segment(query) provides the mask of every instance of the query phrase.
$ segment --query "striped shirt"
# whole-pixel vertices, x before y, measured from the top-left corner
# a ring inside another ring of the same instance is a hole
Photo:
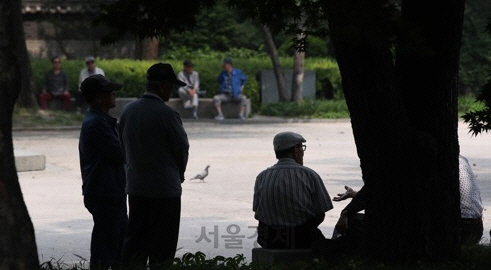
[[[270,226],[297,226],[305,224],[308,220],[333,208],[331,200],[322,180],[318,174],[312,170],[297,163],[292,159],[287,158],[279,160],[277,164],[263,171],[257,176],[254,189],[253,209],[256,219]]]
[[[460,198],[461,218],[468,219],[478,219],[482,218],[483,207],[480,195],[480,191],[476,181],[476,177],[473,172],[471,167],[467,159],[461,155],[459,157],[459,169],[460,191]]]

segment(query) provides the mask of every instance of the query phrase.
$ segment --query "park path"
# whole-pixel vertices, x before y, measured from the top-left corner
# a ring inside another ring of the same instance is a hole
[[[186,178],[190,179],[207,165],[211,165],[210,174],[204,183],[197,181],[186,181],[183,185],[182,214],[178,256],[188,252],[201,251],[210,256],[220,255],[231,256],[242,253],[250,260],[251,250],[254,244],[254,228],[257,224],[253,217],[252,206],[253,188],[256,174],[276,162],[272,148],[272,138],[276,133],[289,130],[303,134],[307,141],[307,149],[304,160],[306,165],[319,173],[332,197],[344,190],[344,184],[357,188],[362,186],[360,169],[349,120],[336,121],[317,121],[301,123],[286,123],[253,121],[242,123],[233,121],[221,123],[209,122],[184,122],[190,141],[190,156]],[[45,155],[47,161],[46,170],[37,172],[21,172],[19,176],[26,203],[35,227],[38,250],[41,261],[59,260],[69,264],[80,261],[80,257],[88,259],[92,218],[83,205],[78,154],[78,130],[59,131],[19,131],[14,133],[14,148]],[[471,138],[462,122],[459,126],[461,153],[468,158],[478,178],[485,209],[484,213],[485,241],[489,241],[489,231],[491,227],[491,216],[488,212],[491,207],[491,135],[487,134]],[[334,209],[328,212],[321,228],[324,234],[329,238],[339,214],[347,202],[334,203]]]

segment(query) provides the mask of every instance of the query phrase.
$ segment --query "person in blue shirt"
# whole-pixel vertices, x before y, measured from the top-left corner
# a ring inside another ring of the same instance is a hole
[[[91,241],[91,248],[90,269],[116,269],[121,267],[121,258],[123,241],[128,221],[125,188],[126,182],[124,164],[124,154],[117,131],[117,120],[108,114],[109,109],[115,107],[115,91],[121,89],[123,85],[108,81],[103,75],[94,75],[85,79],[81,84],[81,90],[84,97],[90,106],[84,119],[81,130],[79,144],[80,166],[83,183],[82,187],[85,206],[92,215],[94,224]]]
[[[247,79],[246,75],[240,70],[233,67],[233,61],[229,58],[225,58],[223,61],[223,71],[219,74],[218,78],[219,86],[219,94],[214,96],[213,100],[218,114],[215,118],[217,120],[223,120],[224,118],[221,108],[222,103],[230,102],[239,103],[241,106],[239,116],[240,119],[245,120],[246,116],[247,97],[243,93],[243,89]]]

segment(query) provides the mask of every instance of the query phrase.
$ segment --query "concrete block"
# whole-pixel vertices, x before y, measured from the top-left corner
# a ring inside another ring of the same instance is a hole
[[[201,98],[199,104],[198,114],[200,118],[214,118],[217,113],[211,98]],[[192,118],[192,109],[185,109],[182,102],[181,98],[171,98],[166,104],[175,110],[180,114],[181,118]],[[109,113],[112,117],[119,119],[123,112],[125,106],[137,100],[137,98],[116,98],[116,107],[110,110]],[[222,111],[226,119],[227,118],[237,118],[239,114],[240,110],[240,105],[232,103],[222,104]],[[247,116],[249,116],[251,112],[251,103],[249,98],[248,101],[246,111]]]
[[[294,262],[299,261],[311,261],[314,257],[311,249],[272,249],[256,248],[252,248],[252,261],[254,262],[272,264],[281,264]]]
[[[199,117],[204,119],[209,118],[214,118],[217,114],[216,110],[213,103],[213,99],[209,98],[199,98],[199,104],[198,113]],[[166,104],[177,111],[180,114],[181,118],[192,118],[192,109],[186,109],[184,108],[182,100],[178,98],[171,98]],[[238,118],[240,110],[240,104],[226,103],[221,106],[225,118]],[[247,116],[250,116],[251,110],[251,102],[249,98],[246,109]]]
[[[51,110],[62,110],[62,101],[57,99],[52,99],[48,104],[48,109]]]
[[[116,98],[115,103],[115,108],[110,109],[109,114],[113,117],[119,119],[120,119],[121,116],[123,112],[125,106],[137,100],[138,98],[131,97],[129,98]]]
[[[14,151],[15,161],[16,167],[18,172],[33,171],[37,171],[44,170],[45,168],[46,163],[46,159],[44,155],[31,153],[23,150],[16,150]]]
[[[58,99],[52,99],[48,104],[48,109],[51,110],[62,110],[62,101]],[[69,109],[69,111],[76,111],[77,109],[77,105],[75,96],[71,98],[71,103]],[[88,104],[85,102],[83,102],[81,106],[81,110],[82,112],[88,109]]]
[[[276,78],[273,70],[261,70],[261,101],[262,105],[279,101]],[[302,94],[304,98],[315,99],[316,91],[316,76],[315,71],[305,70],[304,75],[303,86],[303,90]],[[285,69],[284,73],[286,85],[289,95],[291,95],[291,91],[293,71],[292,69]]]

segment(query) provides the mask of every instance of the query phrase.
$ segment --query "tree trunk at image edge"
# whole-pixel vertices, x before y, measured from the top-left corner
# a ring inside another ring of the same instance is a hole
[[[306,35],[302,32],[305,30],[303,25],[305,20],[305,16],[304,15],[298,20],[297,25],[297,31],[300,31],[296,35],[295,40],[294,61],[293,65],[292,84],[292,101],[297,102],[301,102],[303,99],[303,86],[304,74],[305,52],[305,41]]]
[[[37,102],[36,95],[34,94],[32,86],[33,86],[31,65],[27,49],[25,42],[18,45],[20,46],[19,51],[19,59],[18,59],[20,67],[22,81],[22,85],[18,100],[17,101],[17,105],[26,108],[32,108],[37,107]]]
[[[398,80],[411,123],[419,129],[431,135],[436,141],[438,152],[436,167],[438,172],[435,181],[430,182],[429,188],[432,192],[429,200],[431,221],[429,229],[428,249],[434,257],[445,258],[458,252],[460,206],[458,153],[459,155],[458,133],[458,85],[459,61],[463,22],[464,4],[466,0],[442,0],[436,1],[414,0],[407,0],[402,2],[402,17],[415,29],[416,33],[409,33],[409,36],[422,36],[421,40],[409,47],[404,45],[412,44],[408,41],[401,39],[396,57]],[[420,43],[421,50],[417,50]]]
[[[137,40],[135,56],[136,59],[143,60],[154,60],[158,58],[159,46],[159,40],[156,38],[146,38],[143,40]]]
[[[294,54],[294,65],[293,69],[292,86],[292,101],[297,102],[298,102],[302,101],[303,97],[303,88],[304,72],[305,52],[303,51],[298,51],[296,50]]]
[[[0,269],[38,269],[39,264],[33,226],[25,204],[18,180],[13,152],[12,133],[12,114],[15,102],[23,85],[23,67],[26,63],[21,61],[25,51],[25,43],[22,25],[21,6],[21,0],[5,0],[0,3],[0,233]]]
[[[272,62],[273,68],[275,75],[277,86],[279,101],[290,101],[290,96],[287,90],[283,69],[281,65],[277,49],[274,40],[270,31],[268,27],[263,24],[260,28],[262,32],[264,37],[267,50]]]
[[[336,52],[336,56],[342,77],[343,89],[350,112],[353,132],[365,184],[367,198],[365,239],[364,246],[368,255],[388,262],[404,262],[422,258],[439,259],[452,259],[459,253],[458,224],[460,216],[458,178],[457,100],[456,95],[457,71],[463,8],[463,0],[437,1],[431,2],[415,1],[413,6],[403,5],[401,29],[395,30],[394,10],[388,11],[387,1],[343,0],[329,0],[324,6]],[[421,46],[413,51],[405,51],[400,42],[397,47],[397,62],[393,56],[392,31],[396,31],[399,41],[413,42],[406,47]],[[410,22],[425,19],[418,26]],[[416,70],[408,71],[423,63]]]

